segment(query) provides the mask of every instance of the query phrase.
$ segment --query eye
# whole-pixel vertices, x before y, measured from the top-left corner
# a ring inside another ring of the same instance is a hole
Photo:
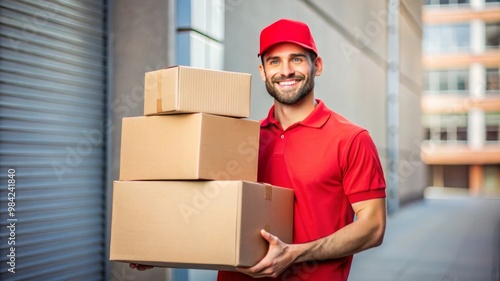
[[[271,65],[276,65],[280,62],[278,61],[280,60],[274,59],[270,60],[267,62]]]
[[[294,57],[292,60],[292,62],[296,63],[300,63],[304,60],[300,57]]]

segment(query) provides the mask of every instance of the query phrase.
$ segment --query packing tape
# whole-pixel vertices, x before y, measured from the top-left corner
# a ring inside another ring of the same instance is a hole
[[[162,105],[162,94],[161,90],[162,90],[161,84],[162,74],[163,70],[159,70],[157,74],[157,105],[156,103],[157,109],[157,113],[163,112]]]
[[[269,184],[265,184],[265,199],[268,200],[272,200],[272,186]]]
[[[157,113],[159,113],[163,111],[162,108],[162,99],[160,98],[161,99],[157,99]]]

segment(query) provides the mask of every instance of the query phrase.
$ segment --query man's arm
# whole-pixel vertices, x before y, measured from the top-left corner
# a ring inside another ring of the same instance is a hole
[[[355,221],[332,234],[323,238],[310,242],[302,244],[285,244],[276,237],[269,233],[261,231],[262,236],[269,242],[269,249],[267,254],[259,263],[252,267],[248,268],[237,268],[241,272],[256,278],[265,276],[276,277],[293,263],[316,260],[318,261],[338,258],[351,255],[373,247],[379,246],[382,243],[385,231],[386,221],[386,207],[385,198],[378,198],[359,202],[352,204],[353,209],[357,217]]]

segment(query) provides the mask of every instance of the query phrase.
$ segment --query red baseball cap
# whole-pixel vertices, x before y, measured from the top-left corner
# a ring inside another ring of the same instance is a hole
[[[280,19],[262,30],[260,36],[260,51],[258,56],[262,56],[263,53],[276,44],[287,42],[294,43],[312,51],[318,56],[317,48],[309,28],[305,23],[298,21],[287,19]]]

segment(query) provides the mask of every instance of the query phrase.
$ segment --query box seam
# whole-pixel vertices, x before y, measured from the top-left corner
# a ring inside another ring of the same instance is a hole
[[[241,226],[242,222],[240,218],[241,218],[242,210],[242,205],[243,199],[242,201],[243,191],[243,185],[244,185],[243,181],[239,181],[238,193],[237,200],[238,198],[237,205],[237,211],[235,215],[235,219],[237,222],[236,230],[235,235],[236,235],[235,240],[235,246],[234,244],[236,251],[235,250],[234,265],[238,267],[241,259],[241,250],[239,246],[241,242]]]
[[[202,139],[204,136],[205,132],[203,124],[205,120],[204,115],[203,113],[197,113],[199,121],[198,124],[199,128],[198,129],[199,134],[197,145],[197,157],[196,162],[197,160],[196,170],[196,174],[199,179],[203,178],[202,177],[200,169],[202,162],[202,143],[203,143]]]

